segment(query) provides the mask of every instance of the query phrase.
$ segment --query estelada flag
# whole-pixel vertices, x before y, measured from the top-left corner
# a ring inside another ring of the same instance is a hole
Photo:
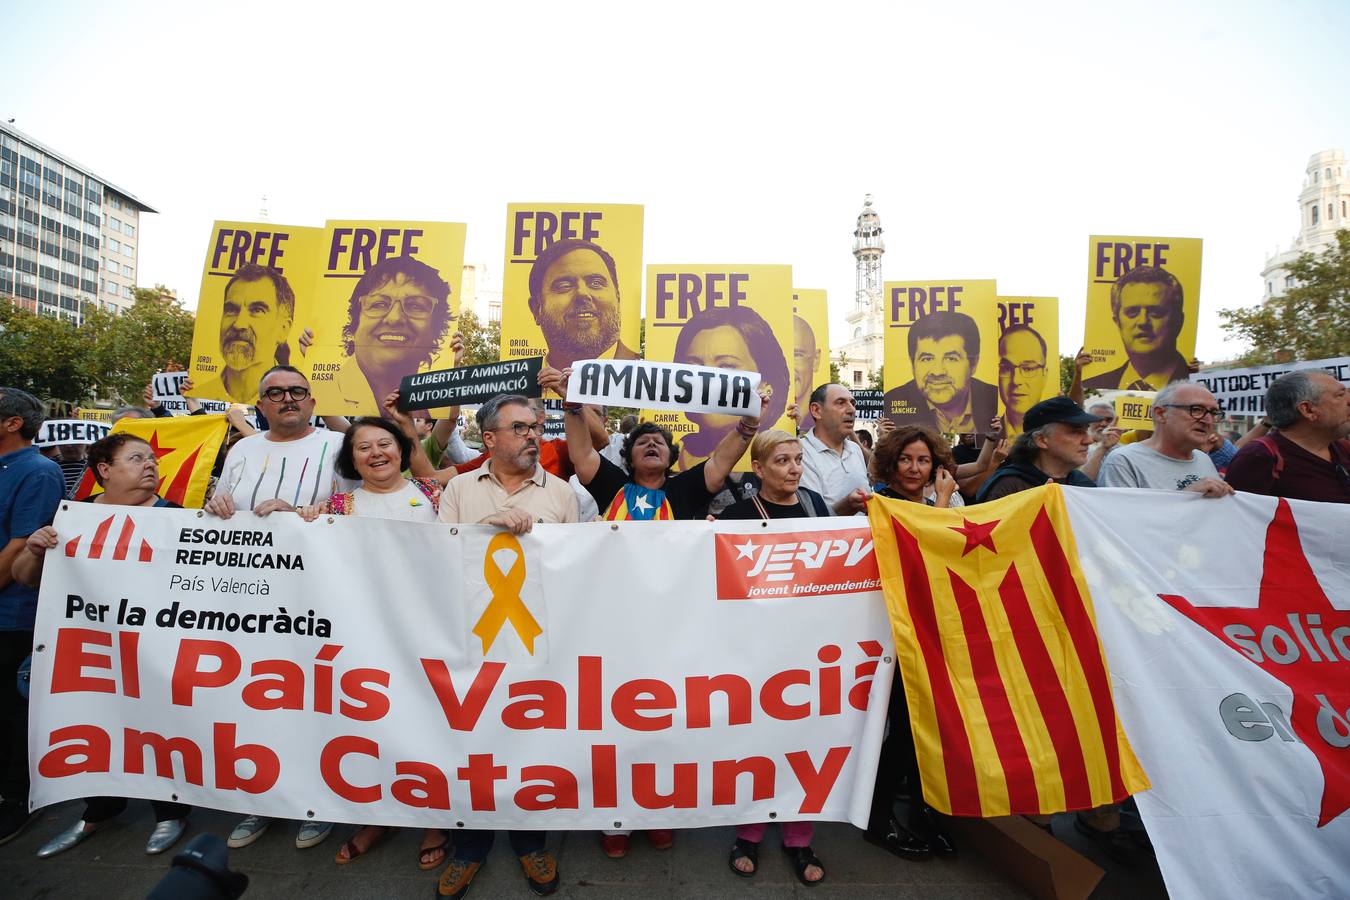
[[[1116,802],[1149,786],[1116,713],[1105,659],[1095,627],[1094,614],[1060,488],[1050,485],[970,508],[935,509],[916,503],[874,497],[867,504],[882,585],[890,614],[926,801],[945,814],[985,817],[1081,810]]]
[[[123,418],[114,424],[110,433],[123,432],[133,434],[149,442],[157,457],[161,479],[159,489],[160,496],[188,508],[199,508],[204,505],[206,492],[214,464],[229,427],[225,415],[202,415],[156,418]],[[101,492],[90,470],[86,469],[72,499],[80,500]]]

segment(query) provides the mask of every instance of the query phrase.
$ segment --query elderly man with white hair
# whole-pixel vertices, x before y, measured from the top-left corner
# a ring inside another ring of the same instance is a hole
[[[1223,413],[1211,392],[1202,385],[1178,381],[1166,385],[1154,398],[1152,410],[1154,429],[1152,436],[1142,441],[1115,449],[1103,462],[1099,484],[1104,487],[1124,487],[1195,491],[1210,497],[1219,497],[1233,494],[1233,488],[1221,479],[1214,464],[1204,449]]]

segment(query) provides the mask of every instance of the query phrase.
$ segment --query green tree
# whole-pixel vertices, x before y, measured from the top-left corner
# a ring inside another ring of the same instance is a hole
[[[842,367],[847,364],[847,358],[844,352],[840,351],[838,359],[830,361],[829,376],[831,383],[842,383]]]
[[[79,405],[92,398],[96,387],[94,334],[67,321],[31,313],[14,304],[12,298],[0,297],[0,385],[22,389],[45,401],[55,401],[61,405]]]
[[[465,346],[464,365],[477,365],[499,361],[501,352],[501,331],[499,323],[483,324],[472,310],[462,310],[457,323],[457,330],[463,335]]]
[[[878,367],[876,371],[872,375],[870,387],[875,390],[883,390],[884,380],[884,365]]]
[[[1060,355],[1059,362],[1061,393],[1067,395],[1069,392],[1075,372],[1074,363],[1074,357]]]
[[[120,315],[94,310],[87,312],[83,329],[93,335],[95,368],[101,395],[116,402],[139,403],[144,389],[153,374],[171,363],[185,367],[190,360],[195,317],[161,287],[153,290],[137,289],[135,304]]]
[[[1244,342],[1248,348],[1241,358],[1245,364],[1256,365],[1326,358],[1345,354],[1350,344],[1350,230],[1339,230],[1333,245],[1320,254],[1304,253],[1287,268],[1296,285],[1282,297],[1272,299],[1257,307],[1220,311],[1227,334]]]

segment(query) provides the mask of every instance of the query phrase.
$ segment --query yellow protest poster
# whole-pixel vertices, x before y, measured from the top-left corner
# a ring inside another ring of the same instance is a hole
[[[793,401],[798,405],[803,430],[809,429],[809,397],[816,387],[829,381],[830,368],[827,294],[826,290],[797,288],[793,290],[794,328],[793,363]]]
[[[395,221],[329,221],[321,232],[312,313],[303,325],[312,330],[313,342],[307,353],[308,376],[317,401],[316,412],[322,415],[379,415],[381,399],[398,389],[403,376],[453,367],[452,336],[457,328],[466,226],[459,223]]]
[[[1157,392],[1130,391],[1115,395],[1114,401],[1115,410],[1117,418],[1116,427],[1126,431],[1133,430],[1152,432],[1154,426],[1152,415],[1152,404]]]
[[[217,221],[213,225],[206,257],[195,322],[190,370],[194,397],[246,404],[256,404],[260,377],[275,364],[297,364],[302,322],[312,303],[313,272],[322,229],[278,224]]]
[[[545,356],[547,365],[561,370],[583,359],[636,359],[639,353],[644,206],[637,205],[518,203],[508,205],[502,298],[501,359]]]
[[[77,408],[76,413],[76,418],[84,420],[96,421],[108,424],[112,423],[113,410],[98,409],[96,408]]]
[[[999,319],[998,368],[999,404],[1003,412],[1008,437],[1012,437],[1023,432],[1022,420],[1028,410],[1037,403],[1060,394],[1058,327],[1058,299],[1050,297],[998,297]]]
[[[945,434],[983,433],[999,411],[997,376],[998,305],[995,279],[973,280],[885,282],[883,295],[886,303],[884,346],[884,413],[898,425],[923,424]]]
[[[1202,246],[1202,239],[1154,237],[1093,236],[1089,238],[1089,271],[1084,346],[1094,359],[1083,370],[1083,387],[1086,392],[1121,389],[1157,391],[1172,381],[1189,379],[1188,361],[1194,357],[1198,319]]]
[[[164,498],[187,508],[203,507],[216,458],[229,430],[229,425],[225,416],[208,414],[196,416],[175,416],[155,418],[124,417],[112,426],[111,433],[130,433],[148,442],[157,458],[160,479],[156,492]],[[72,498],[81,501],[104,490],[87,468]]]
[[[792,432],[794,425],[784,414],[792,392],[793,320],[791,266],[781,265],[655,265],[647,267],[646,359],[757,372],[774,393],[760,416],[760,430],[776,427]],[[684,471],[707,459],[720,440],[736,427],[739,417],[662,411],[645,411],[643,417],[670,430],[681,447],[675,470]],[[749,470],[748,457],[742,457],[740,471]]]

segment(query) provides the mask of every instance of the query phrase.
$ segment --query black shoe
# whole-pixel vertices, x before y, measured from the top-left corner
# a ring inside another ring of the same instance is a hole
[[[928,843],[891,818],[883,829],[869,826],[863,836],[866,841],[887,851],[900,858],[913,861],[924,861],[932,858],[932,849]]]
[[[0,846],[5,844],[20,836],[30,823],[40,815],[40,810],[28,811],[25,803],[18,801],[5,800],[0,802]]]
[[[1113,861],[1129,867],[1140,867],[1150,862],[1150,857],[1130,834],[1120,828],[1109,831],[1103,831],[1094,828],[1084,822],[1078,815],[1074,816],[1074,827],[1077,832],[1086,837]]]
[[[951,856],[956,854],[957,848],[949,833],[941,828],[933,810],[925,806],[919,813],[911,817],[909,830],[929,845],[932,853],[939,856]]]

